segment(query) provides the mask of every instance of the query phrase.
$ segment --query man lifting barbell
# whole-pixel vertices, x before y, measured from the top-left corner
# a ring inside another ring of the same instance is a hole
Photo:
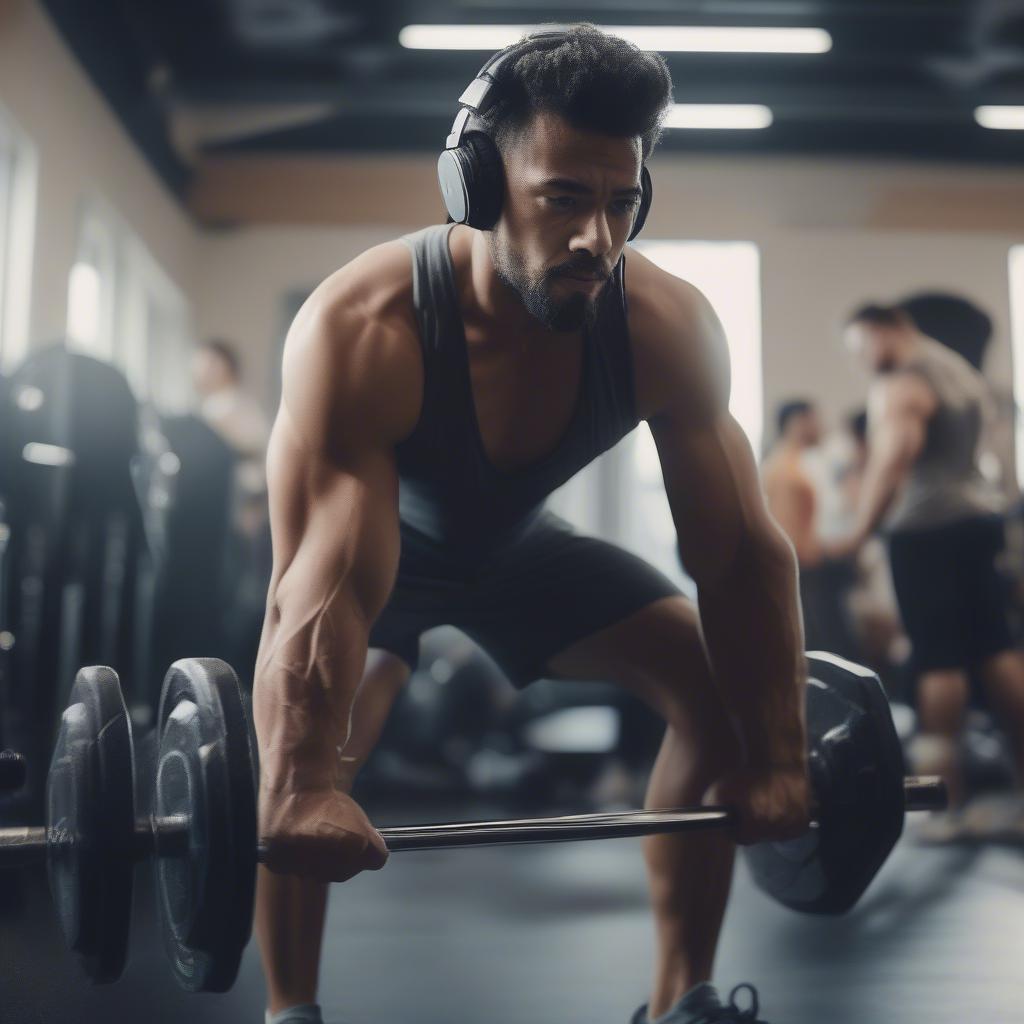
[[[254,689],[254,711],[261,755],[260,830],[271,852],[258,884],[256,923],[275,1022],[320,1019],[314,1006],[327,882],[384,865],[386,845],[346,790],[380,730],[392,695],[415,664],[418,634],[437,623],[455,624],[485,647],[519,686],[541,676],[614,680],[648,702],[668,725],[645,801],[649,808],[698,803],[712,786],[736,814],[735,836],[651,837],[644,845],[659,946],[651,996],[634,1021],[695,1022],[719,1003],[708,982],[732,874],[733,843],[793,835],[808,821],[808,790],[801,694],[804,671],[793,552],[764,509],[749,443],[728,411],[728,358],[719,323],[701,294],[624,245],[641,227],[652,198],[647,160],[672,94],[662,58],[584,25],[560,33],[534,36],[491,60],[467,91],[438,169],[452,227],[432,227],[365,252],[323,283],[300,311],[290,331],[283,360],[283,397],[267,456],[275,561]],[[547,495],[642,421],[656,438],[683,562],[697,585],[700,615],[659,572],[613,545],[580,536],[542,508]]]

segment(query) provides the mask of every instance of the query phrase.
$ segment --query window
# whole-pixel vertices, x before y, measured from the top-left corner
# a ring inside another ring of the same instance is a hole
[[[182,412],[190,405],[187,352],[192,336],[190,307],[179,288],[168,277],[130,226],[104,201],[94,197],[82,205],[76,259],[69,274],[67,330],[69,344],[84,353],[113,362],[125,373],[138,399],[152,402],[163,412]]]
[[[1018,487],[1024,488],[1024,416],[1020,413],[1024,402],[1024,245],[1016,245],[1009,250],[1009,271],[1014,405],[1016,409],[1015,425],[1016,472]]]
[[[97,200],[89,200],[83,204],[80,215],[78,238],[75,261],[69,273],[66,333],[69,345],[87,354],[110,361],[114,355],[115,327],[115,290],[118,285],[118,241],[119,225],[115,214]]]
[[[0,369],[10,371],[26,352],[28,343],[28,324],[33,244],[37,160],[34,147],[9,116],[0,108]]]
[[[664,492],[660,463],[648,425],[642,424],[629,437],[574,478],[552,498],[552,507],[584,531],[595,533],[634,551],[684,586],[688,585],[677,562],[675,529]],[[722,322],[728,340],[732,372],[730,409],[748,436],[754,451],[760,451],[763,408],[761,354],[760,283],[759,251],[754,243],[739,241],[653,241],[635,243],[638,250],[662,268],[694,284],[707,297]]]

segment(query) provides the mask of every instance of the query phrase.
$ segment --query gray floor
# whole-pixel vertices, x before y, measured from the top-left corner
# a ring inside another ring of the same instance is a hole
[[[644,996],[652,946],[638,840],[396,855],[383,872],[360,877],[332,891],[321,995],[329,1020],[363,1024],[460,1024],[477,1020],[495,1024],[623,1024]],[[842,919],[801,919],[766,902],[740,872],[727,920],[717,972],[722,987],[749,980],[760,990],[763,1017],[777,1024],[892,1022],[896,1024],[1008,1024],[1024,1021],[1024,854],[1006,849],[924,850],[903,843],[854,913]],[[249,949],[236,989],[224,996],[189,996],[177,991],[168,979],[148,922],[151,908],[144,888],[137,911],[135,951],[125,980],[110,988],[90,989],[59,946],[45,894],[32,887],[20,914],[0,914],[0,1020],[21,1024],[104,1021],[260,1022],[263,993],[255,947]],[[438,820],[422,810],[417,819]]]

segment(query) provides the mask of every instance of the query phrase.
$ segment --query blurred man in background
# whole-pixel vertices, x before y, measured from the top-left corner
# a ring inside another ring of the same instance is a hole
[[[192,379],[200,402],[199,415],[237,454],[231,514],[231,542],[227,551],[228,577],[232,580],[229,604],[224,610],[225,626],[232,654],[231,660],[241,672],[243,678],[252,677],[272,559],[265,465],[269,428],[268,419],[257,399],[243,387],[240,360],[236,347],[224,339],[214,338],[199,343],[192,360]]]
[[[965,799],[959,746],[969,697],[969,671],[976,670],[986,689],[988,700],[1006,729],[1015,755],[1019,780],[1024,778],[1024,661],[1014,647],[1009,627],[1006,594],[995,563],[1004,543],[1000,499],[978,469],[977,455],[989,394],[984,378],[962,357],[921,333],[902,308],[871,304],[852,313],[845,328],[845,343],[872,375],[868,406],[868,452],[853,531],[828,549],[834,557],[856,553],[880,523],[887,531],[892,573],[901,616],[912,645],[921,740],[918,769],[941,772],[946,779],[954,807]],[[1024,810],[1017,803],[1010,827],[1024,832]]]
[[[784,402],[777,412],[777,440],[762,467],[762,479],[769,511],[792,542],[798,560],[806,645],[809,650],[828,650],[852,659],[858,654],[847,621],[843,595],[851,575],[846,567],[825,561],[818,525],[819,495],[806,461],[809,453],[820,446],[823,433],[819,412],[813,403],[803,398]]]
[[[762,467],[762,478],[769,509],[794,546],[801,570],[820,564],[821,550],[816,528],[817,495],[804,461],[807,450],[819,446],[822,436],[820,416],[815,406],[805,398],[783,402],[777,413],[777,439]]]
[[[199,414],[239,455],[244,463],[257,464],[260,482],[263,476],[263,464],[269,432],[268,420],[258,401],[242,387],[241,366],[236,348],[226,340],[216,338],[203,341],[198,345],[192,361],[192,382],[200,401]]]

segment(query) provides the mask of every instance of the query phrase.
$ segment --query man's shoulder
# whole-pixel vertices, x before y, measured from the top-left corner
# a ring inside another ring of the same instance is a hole
[[[411,252],[403,242],[397,239],[372,247],[333,273],[314,290],[297,314],[289,332],[284,351],[285,401],[291,406],[314,403],[330,408],[327,418],[335,424],[356,422],[380,435],[396,438],[408,432],[418,415],[422,384],[422,361],[413,297]]]
[[[684,331],[695,326],[701,312],[701,305],[706,302],[698,289],[688,282],[665,270],[636,250],[630,248],[626,258],[625,287],[631,332],[636,342],[649,345],[659,342],[667,333],[675,335],[680,329]]]
[[[868,402],[869,414],[874,413],[876,417],[887,415],[911,415],[927,418],[932,415],[939,403],[939,396],[934,379],[924,365],[911,363],[892,372],[879,376],[873,383],[869,392]]]
[[[374,246],[364,251],[326,278],[314,291],[303,308],[322,319],[341,321],[350,325],[360,322],[385,323],[396,328],[407,327],[415,330],[412,257],[409,247],[398,238]]]
[[[785,452],[775,449],[764,461],[762,467],[762,479],[766,486],[773,486],[808,489],[812,489],[810,478],[801,464],[800,460]]]
[[[637,374],[637,396],[642,415],[656,413],[668,399],[667,388],[684,401],[687,396],[678,394],[680,388],[693,393],[690,397],[708,397],[708,391],[728,390],[728,354],[720,323],[706,298],[694,285],[664,270],[635,250],[630,250],[627,257],[625,280],[630,338]]]

